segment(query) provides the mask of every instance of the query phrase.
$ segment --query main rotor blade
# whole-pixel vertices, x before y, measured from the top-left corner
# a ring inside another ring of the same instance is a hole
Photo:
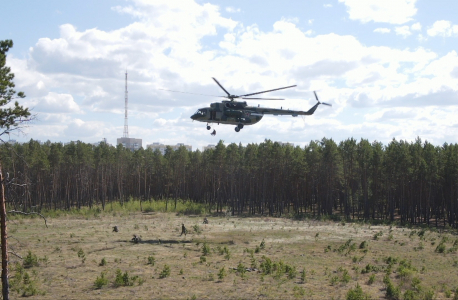
[[[328,104],[328,103],[321,102],[321,104],[329,106],[332,106],[332,104]]]
[[[278,98],[251,98],[243,97],[240,99],[244,99],[259,100],[284,100],[286,99]]]
[[[214,81],[218,84],[223,91],[227,93],[226,94],[230,97],[231,96],[229,92],[227,92],[225,88],[214,78],[212,77]]]
[[[249,94],[241,95],[238,97],[243,97],[248,96],[255,95],[263,93],[275,91],[289,88],[295,87],[298,85],[293,85],[291,86],[283,87],[275,89],[259,92]]]
[[[317,101],[320,102],[317,95],[315,91],[314,90],[314,94]]]
[[[213,95],[203,94],[188,92],[179,91],[164,89],[158,89],[161,90],[172,92],[183,93],[187,94],[200,95],[205,96],[218,97],[222,97],[227,98],[224,96],[219,96]]]

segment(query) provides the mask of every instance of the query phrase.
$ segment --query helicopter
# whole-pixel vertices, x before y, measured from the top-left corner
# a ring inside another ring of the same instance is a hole
[[[331,104],[320,102],[315,91],[313,92],[318,103],[307,111],[288,110],[272,108],[266,108],[258,106],[248,106],[247,101],[235,101],[235,99],[260,100],[285,100],[280,98],[254,98],[248,97],[260,94],[270,92],[296,87],[298,85],[293,85],[259,92],[242,95],[232,95],[219,83],[217,79],[212,78],[216,83],[227,95],[218,97],[226,98],[229,100],[224,100],[220,102],[211,103],[209,107],[199,108],[190,118],[197,121],[207,123],[207,130],[211,130],[211,123],[236,125],[234,131],[239,132],[246,125],[253,125],[257,123],[262,119],[264,115],[270,114],[275,116],[282,115],[290,115],[294,117],[301,115],[312,115],[320,104],[331,106]],[[216,135],[216,131],[214,129],[211,135]]]

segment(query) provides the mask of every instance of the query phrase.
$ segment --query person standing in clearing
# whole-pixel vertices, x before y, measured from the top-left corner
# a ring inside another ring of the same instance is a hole
[[[180,236],[182,236],[184,234],[186,238],[187,231],[186,228],[182,222],[182,230]]]

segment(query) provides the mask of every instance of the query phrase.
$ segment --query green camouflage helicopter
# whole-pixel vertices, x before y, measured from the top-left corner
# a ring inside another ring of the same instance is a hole
[[[269,114],[276,116],[281,115],[289,115],[296,117],[299,115],[312,115],[320,104],[331,106],[331,104],[320,102],[317,96],[316,92],[314,92],[316,99],[319,102],[307,111],[286,110],[282,109],[248,106],[246,101],[234,101],[238,98],[242,99],[261,100],[285,100],[278,98],[246,98],[249,96],[295,87],[296,85],[278,88],[270,90],[242,95],[231,95],[214,77],[213,79],[218,85],[228,96],[217,96],[229,99],[219,102],[211,103],[209,107],[199,108],[190,118],[197,121],[207,123],[207,130],[211,129],[210,123],[225,124],[229,124],[236,125],[235,130],[237,133],[246,125],[252,125],[258,123],[264,115]],[[212,135],[216,134],[216,130],[213,130]]]

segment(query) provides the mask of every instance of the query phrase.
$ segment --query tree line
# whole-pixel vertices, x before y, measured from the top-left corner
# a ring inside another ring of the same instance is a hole
[[[162,199],[175,206],[178,201],[191,201],[206,204],[218,213],[229,209],[232,214],[298,215],[307,214],[315,217],[336,216],[356,220],[398,220],[404,223],[457,227],[458,211],[458,144],[435,145],[417,138],[415,142],[398,141],[394,139],[387,145],[375,141],[348,139],[337,144],[331,139],[324,138],[319,141],[312,141],[305,147],[285,145],[267,140],[259,144],[238,145],[233,143],[226,146],[221,140],[214,149],[191,152],[182,147],[175,151],[168,147],[163,155],[158,151],[140,149],[134,152],[120,146],[114,147],[102,142],[99,146],[78,142],[65,145],[49,142],[42,144],[33,140],[23,144],[4,144],[0,146],[0,154],[4,172],[7,176],[6,195],[8,204],[17,210],[28,211],[39,211],[43,209],[68,209],[86,206],[101,205],[103,209],[110,201],[128,201],[133,198],[144,200]]]

